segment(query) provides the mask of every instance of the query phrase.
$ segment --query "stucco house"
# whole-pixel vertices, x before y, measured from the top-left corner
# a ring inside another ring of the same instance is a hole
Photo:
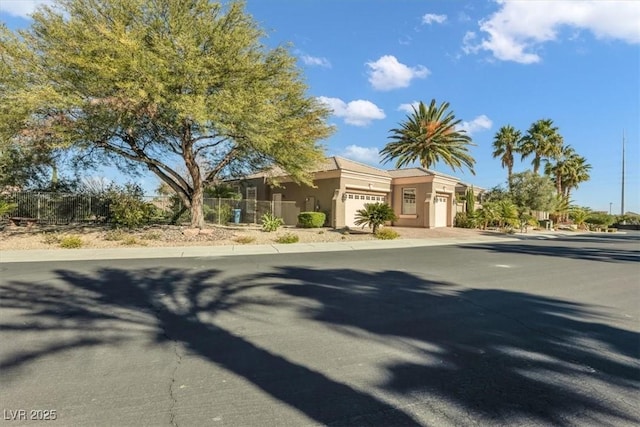
[[[457,178],[422,168],[410,168],[390,170],[384,170],[336,156],[327,158],[314,172],[313,187],[295,183],[281,171],[276,169],[248,176],[244,180],[234,183],[245,199],[273,201],[274,215],[283,217],[287,224],[295,224],[298,213],[305,211],[323,211],[327,217],[326,225],[336,228],[355,227],[355,213],[367,203],[385,202],[391,205],[398,218],[393,224],[398,226],[431,228],[438,227],[453,227],[456,212],[465,210],[463,195],[471,186],[462,182]],[[475,193],[479,194],[483,189],[474,188]],[[271,184],[275,180],[277,185]]]

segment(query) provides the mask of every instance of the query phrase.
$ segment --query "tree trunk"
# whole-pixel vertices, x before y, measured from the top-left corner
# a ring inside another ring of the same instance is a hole
[[[192,194],[191,205],[190,209],[191,215],[191,227],[200,229],[204,227],[203,197],[204,193],[202,185],[194,186],[194,190]]]

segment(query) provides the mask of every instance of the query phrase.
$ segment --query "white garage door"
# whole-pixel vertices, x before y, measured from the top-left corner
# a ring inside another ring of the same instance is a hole
[[[447,213],[448,201],[449,201],[448,197],[436,196],[435,199],[435,227],[447,227]]]
[[[356,212],[361,209],[364,209],[364,204],[369,204],[381,202],[385,202],[385,196],[381,196],[369,195],[353,193],[346,193],[345,206],[345,225],[348,227],[358,227],[353,223],[355,222]]]

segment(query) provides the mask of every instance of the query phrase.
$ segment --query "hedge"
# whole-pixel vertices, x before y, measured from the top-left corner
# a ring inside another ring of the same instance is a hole
[[[323,226],[325,222],[326,218],[325,213],[321,212],[301,212],[298,216],[298,226],[302,228],[318,228]]]

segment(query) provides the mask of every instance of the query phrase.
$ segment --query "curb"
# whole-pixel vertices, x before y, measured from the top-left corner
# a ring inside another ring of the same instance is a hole
[[[517,237],[483,237],[467,239],[455,238],[380,240],[344,242],[246,245],[211,246],[189,246],[142,248],[75,249],[16,250],[12,251],[4,251],[0,253],[0,264],[7,263],[98,260],[139,259],[219,257],[249,255],[310,253],[361,250],[377,250],[467,244],[518,241]]]

